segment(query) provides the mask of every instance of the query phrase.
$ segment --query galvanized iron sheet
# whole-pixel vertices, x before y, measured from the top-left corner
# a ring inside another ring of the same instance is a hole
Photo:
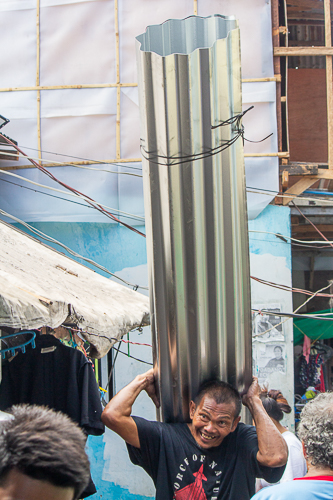
[[[242,390],[251,380],[251,332],[249,266],[243,147],[241,138],[220,154],[209,154],[210,150],[233,138],[238,133],[236,124],[210,128],[242,112],[241,90],[240,43],[238,24],[234,18],[217,15],[206,18],[192,16],[183,20],[170,20],[161,25],[148,27],[145,33],[137,37],[140,106],[142,127],[141,134],[144,159],[143,164],[151,317],[155,366],[158,376],[161,401],[160,418],[165,421],[188,420],[189,401],[194,397],[200,383],[207,378],[220,377]],[[187,156],[207,152],[204,158],[191,161]]]

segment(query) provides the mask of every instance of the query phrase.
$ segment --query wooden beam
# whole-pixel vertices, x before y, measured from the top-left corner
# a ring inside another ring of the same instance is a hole
[[[322,47],[323,45],[323,40],[315,40],[317,41],[309,40],[311,41],[305,40],[289,40],[288,45],[289,43],[289,47],[310,47],[317,46]]]
[[[16,150],[12,149],[6,149],[4,150],[0,149],[0,160],[18,161],[19,159],[18,153]],[[12,154],[14,156],[8,156],[8,153]]]
[[[294,164],[290,163],[292,164],[281,165],[280,168],[280,173],[281,175],[284,171],[288,172],[290,176],[309,175],[317,175],[318,173],[318,164]]]
[[[327,179],[332,180],[333,178],[333,170],[331,169],[318,169],[317,179]]]
[[[305,176],[287,190],[284,194],[284,196],[290,194],[290,196],[284,197],[283,198],[283,205],[286,205],[296,197],[302,193],[307,189],[310,187],[318,180],[316,176]]]
[[[287,0],[287,7],[292,6],[297,7],[301,7],[301,9],[305,8],[316,9],[321,9],[323,8],[323,4],[322,0]]]
[[[283,170],[282,175],[282,189],[284,190],[288,188],[289,178],[289,172],[287,170]]]
[[[324,14],[318,13],[320,14],[316,13],[316,14],[311,11],[307,12],[293,11],[291,12],[290,13],[288,9],[288,21],[290,20],[294,21],[298,21],[301,19],[309,22],[304,23],[306,24],[311,24],[312,22],[319,21],[321,26],[323,24],[324,18]]]
[[[333,169],[333,119],[332,115],[333,111],[333,95],[332,78],[333,74],[332,69],[332,56],[328,55],[326,57],[326,83],[327,105],[327,122],[328,144],[328,161],[329,169]],[[325,18],[325,45],[328,49],[332,47],[331,38],[331,23],[330,0],[324,0]]]
[[[333,47],[327,47],[321,46],[323,47],[274,47],[274,56],[333,56]]]
[[[316,231],[311,224],[301,224],[293,225],[292,223],[292,233],[304,234],[311,233],[315,233],[319,235]],[[333,227],[332,224],[316,224],[316,226],[320,231],[324,233],[331,232],[333,231]]]

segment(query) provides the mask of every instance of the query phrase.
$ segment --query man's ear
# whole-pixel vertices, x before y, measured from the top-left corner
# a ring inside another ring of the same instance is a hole
[[[196,408],[196,407],[195,403],[191,400],[189,407],[189,412],[191,420],[193,419]]]
[[[241,418],[239,415],[238,417],[234,419],[231,429],[231,432],[235,431],[236,428]]]

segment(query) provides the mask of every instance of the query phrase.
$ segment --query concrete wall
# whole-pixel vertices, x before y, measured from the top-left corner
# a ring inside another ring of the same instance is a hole
[[[292,407],[294,398],[293,351],[293,327],[292,320],[281,317],[277,317],[253,314],[253,372],[259,378],[260,385],[266,385],[271,389],[280,389]],[[274,283],[291,286],[291,246],[289,240],[284,241],[272,233],[278,233],[287,237],[291,235],[290,208],[270,205],[254,220],[249,222],[250,252],[250,268],[251,276],[266,280]],[[251,286],[252,309],[278,309],[282,312],[291,312],[293,307],[291,293],[259,283],[252,279]],[[289,426],[289,430],[294,430],[293,411],[282,423]],[[278,360],[275,356],[282,352],[282,359]],[[273,362],[269,363],[270,359],[276,358]]]

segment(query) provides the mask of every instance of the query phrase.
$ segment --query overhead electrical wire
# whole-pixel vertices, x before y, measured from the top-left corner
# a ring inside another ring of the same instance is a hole
[[[272,313],[272,311],[271,310],[269,314],[266,310],[257,310],[252,309],[252,311],[256,312],[261,315],[264,311],[265,314],[277,316],[279,317],[284,316],[289,316],[285,320],[275,325],[274,325],[265,331],[255,335],[253,335],[253,338],[260,337],[286,322],[286,321],[290,320],[292,316],[288,315],[284,313]],[[320,289],[313,293],[311,297],[310,297],[304,302],[299,306],[296,308],[292,314],[294,315],[304,306],[310,301],[317,296],[320,296],[320,292],[330,287],[331,285],[332,284],[328,284],[328,285]],[[323,319],[320,317],[325,315],[318,314],[315,319]],[[305,315],[301,314],[303,315],[299,315],[297,316],[305,317]]]
[[[71,196],[82,199],[88,203],[89,203],[92,208],[95,208],[90,202],[88,197],[84,195],[78,194],[73,193],[48,186],[31,180],[27,178],[11,172],[2,170],[0,168],[0,173],[14,177],[24,181],[25,182],[47,189],[53,191],[58,192],[62,194],[66,194],[67,196]],[[118,212],[120,215],[127,216],[134,218],[140,221],[145,221],[144,217],[138,216],[116,209],[109,207],[99,202],[98,205],[104,208],[114,211]]]
[[[89,205],[72,200],[71,200],[58,196],[31,188],[13,182],[5,179],[0,179],[3,182],[5,182],[16,186],[25,189],[44,195],[75,204],[85,207],[89,209],[93,209],[93,207]],[[138,216],[132,216],[128,214],[127,216],[126,214],[126,218],[130,218],[134,220],[138,220]]]
[[[312,226],[325,241],[333,248],[333,242],[330,242],[327,238],[319,229],[310,219],[305,216],[299,208],[298,206],[297,206],[293,203],[294,206],[303,217],[305,220],[309,222]]]
[[[95,171],[99,171],[107,173],[117,174],[122,175],[126,175],[138,177],[142,178],[142,175],[130,172],[115,171],[111,171],[106,169],[101,169],[93,167],[90,167],[82,165],[76,165],[70,164],[67,162],[61,162],[53,160],[52,161],[51,163],[58,164],[56,165],[60,167],[63,166],[85,169]],[[36,160],[44,163],[45,162],[50,162],[50,160],[46,160],[30,156],[19,155],[19,158],[24,158],[30,160]],[[11,156],[17,158],[18,154],[12,153],[2,151],[0,155],[5,155],[11,157]],[[127,166],[123,164],[123,168],[127,168]]]
[[[22,148],[34,151],[40,151],[41,153],[45,153],[75,159],[81,160],[85,162],[90,162],[93,164],[106,164],[106,165],[110,164],[131,169],[143,171],[141,167],[135,167],[131,166],[126,163],[112,162],[104,160],[94,160],[82,157],[70,155],[63,153],[51,152],[53,151],[40,150],[36,148],[32,148],[27,146],[21,146]],[[47,160],[50,161],[51,163],[51,160]]]
[[[246,189],[247,192],[256,194],[260,194],[272,197],[278,196],[280,198],[289,198],[294,197],[298,199],[298,200],[311,201],[320,201],[321,204],[327,204],[331,206],[332,206],[332,200],[329,200],[318,197],[313,196],[311,197],[300,196],[299,194],[295,193],[291,193],[285,194],[282,192],[275,190],[270,190],[263,188],[259,188],[251,187],[247,186]]]
[[[127,285],[135,289],[140,288],[148,291],[148,287],[133,284],[122,278],[113,273],[103,266],[90,259],[79,254],[65,245],[59,241],[47,235],[41,231],[18,218],[0,209],[0,215],[9,218],[22,225],[42,239],[58,245],[65,249],[69,254],[73,256],[81,259],[89,263]]]
[[[244,136],[244,127],[241,123],[241,120],[246,113],[255,107],[251,106],[243,112],[236,115],[211,127],[213,129],[229,125],[235,125],[234,131],[235,135],[229,139],[225,140],[222,140],[218,146],[212,148],[208,148],[200,153],[177,155],[171,155],[173,156],[158,154],[155,152],[146,150],[142,143],[146,142],[140,138],[141,143],[140,147],[143,157],[151,163],[164,166],[174,166],[207,158],[217,155],[230,147],[241,137],[249,142],[261,142],[269,138],[272,134],[259,141],[249,141]],[[157,160],[165,160],[164,162]]]
[[[288,292],[299,293],[312,296],[314,292],[298,288],[291,287],[287,285],[279,284],[262,279],[252,276],[250,276],[250,278],[264,285],[266,285],[283,290]],[[321,294],[321,292],[318,296],[329,298],[333,298],[333,294]],[[327,288],[329,287],[324,287]]]
[[[249,230],[249,233],[271,234],[286,242],[288,238],[292,243],[294,245],[302,247],[317,248],[327,248],[332,247],[333,242],[327,240],[323,241],[299,240],[286,235],[282,235],[278,233],[266,231],[253,230]],[[86,201],[85,198],[68,192],[39,183],[9,171],[4,171],[0,169],[0,173],[2,173],[19,179],[31,184],[36,185],[45,189],[57,192],[71,196],[80,198]],[[146,221],[144,217],[122,211],[118,209],[111,208],[106,205],[99,203],[103,207],[116,212],[128,218],[142,222]],[[38,190],[34,190],[25,186],[3,179],[0,180],[15,185],[19,187],[50,196],[52,195]],[[56,198],[90,208],[95,208],[90,205],[86,205],[60,197],[52,196]],[[323,247],[311,245],[311,243],[319,245],[326,245]],[[252,241],[258,241],[256,238]]]
[[[268,315],[277,316],[284,316],[290,318],[303,318],[320,320],[325,321],[333,321],[333,317],[331,318],[323,317],[315,315],[305,314],[285,313],[280,312],[276,313],[272,312],[268,310],[260,309],[262,310],[256,309],[252,309],[252,311],[256,312],[260,312]]]
[[[83,256],[74,251],[59,241],[49,236],[20,219],[0,209],[0,214],[11,219],[27,228],[27,229],[43,239],[58,245],[64,248],[67,252],[76,257],[82,259],[87,262],[95,266],[110,275],[123,282],[127,285],[132,287],[136,289],[139,288],[143,289],[148,290],[148,287],[133,284],[119,277],[115,274],[111,272],[106,268],[95,262],[93,260]],[[284,285],[275,283],[252,276],[250,278],[263,284],[286,291],[297,293],[302,293],[306,295],[312,295],[312,292],[305,290],[297,288],[289,287],[288,285]],[[333,297],[333,295],[329,294],[322,294],[319,296],[328,297]]]
[[[153,366],[153,363],[142,360],[135,357],[131,355],[127,355],[129,354],[122,351],[120,349],[119,352],[120,353],[130,358],[140,362],[148,365]],[[114,348],[113,346],[112,348]]]
[[[64,187],[78,196],[84,197],[85,201],[88,203],[101,213],[112,219],[136,233],[144,237],[146,237],[144,233],[141,232],[134,227],[122,221],[109,212],[94,200],[88,196],[79,191],[56,178],[54,175],[41,165],[34,160],[29,160],[31,163],[53,180]],[[0,133],[0,137],[2,137],[8,144],[12,145],[15,149],[26,157],[27,155],[16,146],[16,144],[9,139],[7,137]]]
[[[333,242],[329,241],[326,238],[326,241],[321,240],[317,241],[313,240],[299,240],[295,238],[285,235],[279,234],[281,233],[276,233],[267,231],[253,230],[249,230],[250,234],[251,233],[271,234],[283,239],[281,238],[287,239],[294,242],[301,243],[303,243],[324,244],[325,245],[330,244],[330,246],[333,246]]]

